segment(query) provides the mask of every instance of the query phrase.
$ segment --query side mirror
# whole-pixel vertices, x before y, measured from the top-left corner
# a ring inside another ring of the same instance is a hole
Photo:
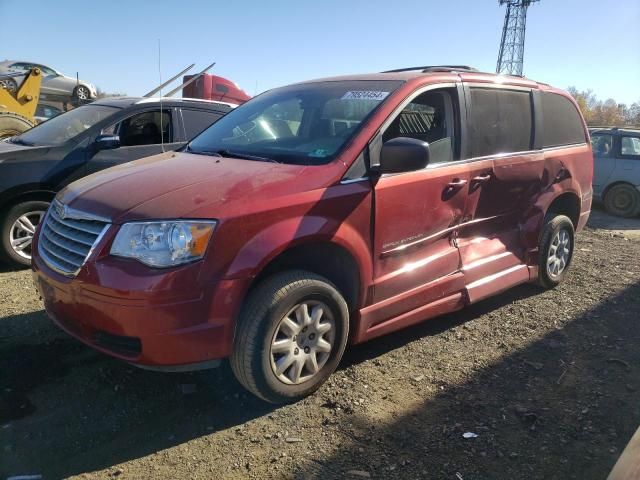
[[[378,170],[381,173],[396,173],[412,171],[423,169],[428,165],[430,158],[430,151],[428,142],[406,137],[397,137],[386,142],[382,145],[380,153],[380,164]]]
[[[97,151],[111,149],[119,148],[121,146],[120,139],[118,135],[101,135],[96,138],[94,145]]]

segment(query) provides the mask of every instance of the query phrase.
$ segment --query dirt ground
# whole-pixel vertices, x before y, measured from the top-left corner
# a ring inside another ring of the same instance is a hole
[[[604,479],[640,422],[640,237],[628,233],[640,229],[640,219],[626,229],[602,230],[602,213],[596,214],[597,226],[579,234],[573,267],[565,284],[550,292],[525,285],[464,310],[348,350],[339,370],[316,395],[294,405],[273,408],[243,392],[226,365],[217,370],[188,374],[165,374],[140,370],[92,351],[59,331],[46,318],[27,271],[0,270],[0,479],[13,475],[42,475],[43,479],[76,478],[341,478],[456,479]]]

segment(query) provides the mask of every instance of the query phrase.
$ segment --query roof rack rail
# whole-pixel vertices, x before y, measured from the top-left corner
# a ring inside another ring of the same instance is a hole
[[[461,65],[438,65],[434,66],[423,66],[403,68],[384,71],[381,73],[393,73],[413,71],[420,71],[424,73],[439,72],[451,72],[456,71],[477,72],[477,69],[469,66]]]

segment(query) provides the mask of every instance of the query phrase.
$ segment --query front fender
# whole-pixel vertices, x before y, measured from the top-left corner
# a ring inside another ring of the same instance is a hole
[[[358,266],[361,285],[360,298],[365,298],[366,289],[372,279],[372,259],[370,247],[365,237],[370,231],[364,229],[364,235],[356,229],[350,223],[327,217],[306,215],[301,217],[287,219],[273,224],[260,232],[244,244],[231,263],[226,273],[225,278],[234,278],[250,276],[255,277],[274,259],[288,249],[302,245],[323,242],[335,244],[344,248],[352,257]]]

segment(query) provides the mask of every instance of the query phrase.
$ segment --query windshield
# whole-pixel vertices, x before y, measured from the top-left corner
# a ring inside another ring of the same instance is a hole
[[[18,136],[12,138],[10,142],[27,145],[59,145],[75,137],[97,123],[115,113],[119,108],[100,105],[85,105],[55,117],[37,126]]]
[[[324,164],[336,157],[366,119],[384,100],[387,96],[401,85],[402,81],[330,81],[290,86],[270,91],[253,99],[227,114],[190,142],[186,149],[187,152],[310,165]]]

